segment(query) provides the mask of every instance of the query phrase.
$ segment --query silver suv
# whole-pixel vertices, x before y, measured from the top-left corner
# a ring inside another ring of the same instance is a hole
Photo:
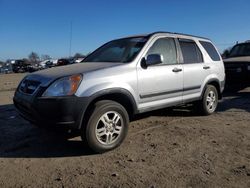
[[[222,96],[225,78],[224,67],[221,57],[209,39],[188,35],[165,32],[157,32],[152,34],[135,36],[114,40],[105,44],[85,58],[82,63],[69,66],[53,68],[27,75],[21,82],[15,93],[14,102],[15,106],[23,117],[33,123],[41,126],[48,125],[46,126],[58,125],[61,127],[80,130],[82,137],[93,150],[97,152],[104,152],[112,149],[120,145],[125,138],[128,130],[129,121],[136,114],[172,106],[180,105],[193,102],[198,106],[202,114],[207,115],[213,113],[216,109],[219,100]]]

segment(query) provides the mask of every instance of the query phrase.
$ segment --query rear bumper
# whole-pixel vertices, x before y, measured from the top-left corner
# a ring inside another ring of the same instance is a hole
[[[73,129],[80,129],[82,122],[83,115],[87,107],[88,102],[87,98],[73,96],[61,97],[33,97],[29,95],[20,92],[16,92],[14,98],[13,97],[14,104],[21,116],[32,123],[41,125],[42,126],[54,126]]]
[[[225,80],[224,80],[220,82],[220,90],[222,91],[220,91],[222,94],[225,88]]]

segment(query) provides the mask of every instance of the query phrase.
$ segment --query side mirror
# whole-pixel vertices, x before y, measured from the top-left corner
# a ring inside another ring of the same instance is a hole
[[[147,56],[146,59],[146,65],[148,66],[155,65],[163,63],[163,56],[160,54],[151,54]]]

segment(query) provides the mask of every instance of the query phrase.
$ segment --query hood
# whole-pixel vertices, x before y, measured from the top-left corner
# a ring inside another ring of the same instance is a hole
[[[223,60],[225,63],[230,62],[250,62],[250,56],[244,56],[240,57],[235,57],[223,59]]]
[[[35,80],[41,82],[41,86],[43,86],[45,87],[55,80],[59,78],[76,74],[80,74],[81,73],[83,74],[88,72],[95,71],[101,69],[108,68],[121,65],[124,63],[104,63],[100,62],[102,63],[83,63],[70,65],[57,67],[50,68],[33,73],[27,76],[26,79],[31,80]]]

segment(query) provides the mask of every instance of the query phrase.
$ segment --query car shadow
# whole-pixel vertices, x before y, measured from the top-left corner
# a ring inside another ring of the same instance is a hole
[[[225,90],[223,94],[223,99],[218,109],[219,112],[227,111],[232,109],[241,110],[248,112],[250,112],[250,91],[249,86],[250,88],[250,82],[241,83],[239,82],[232,81],[227,83],[225,87]]]
[[[75,137],[77,134],[69,134],[63,131],[58,131],[39,128],[32,125],[28,122],[24,120],[20,117],[15,109],[14,105],[4,105],[0,106],[0,130],[1,134],[0,141],[0,158],[49,158],[68,157],[81,156],[94,155],[94,153],[81,141],[79,137]]]
[[[217,112],[224,112],[232,109],[236,109],[245,111],[250,112],[250,89],[245,90],[247,89],[246,88],[250,87],[250,83],[246,82],[240,84],[234,81],[232,82],[228,82],[225,87],[225,89],[223,93],[223,98],[219,103],[217,110]],[[132,119],[134,120],[138,120],[152,116],[158,116],[189,117],[200,116],[193,104],[186,104],[188,105],[179,106],[168,108],[157,110],[151,112],[147,112],[142,114],[137,115]]]
[[[147,112],[140,114],[135,115],[132,119],[132,121],[136,121],[139,120],[153,116],[162,117],[178,117],[197,116],[197,114],[194,109],[192,104],[188,105],[180,106],[166,108],[152,111],[151,112]]]

